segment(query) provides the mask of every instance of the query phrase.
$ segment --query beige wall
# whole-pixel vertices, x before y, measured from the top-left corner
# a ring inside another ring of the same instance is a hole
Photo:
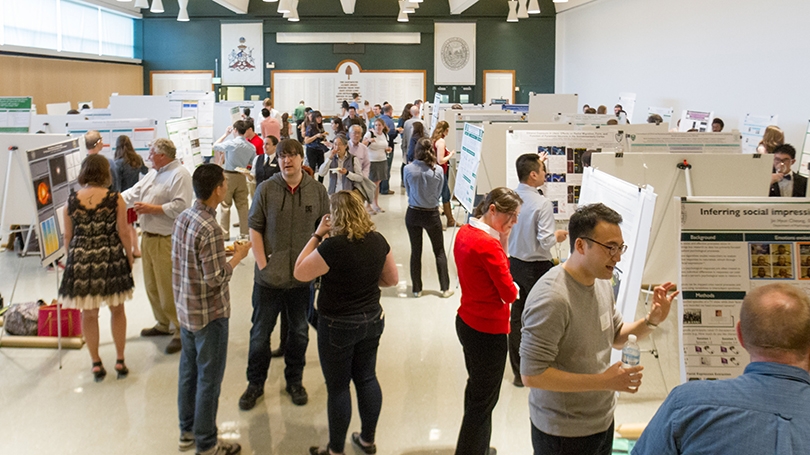
[[[0,96],[31,96],[39,114],[46,114],[46,104],[70,101],[73,108],[77,108],[77,102],[92,101],[95,108],[106,108],[111,94],[116,91],[121,95],[143,95],[143,65],[17,56],[9,55],[0,55]]]

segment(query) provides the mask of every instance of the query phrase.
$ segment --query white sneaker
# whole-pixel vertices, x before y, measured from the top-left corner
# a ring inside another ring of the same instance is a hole
[[[454,294],[454,291],[449,289],[447,290],[441,291],[440,297],[443,298],[448,298]]]
[[[195,446],[195,440],[193,432],[183,432],[180,436],[178,446],[180,451],[187,451],[193,449]]]

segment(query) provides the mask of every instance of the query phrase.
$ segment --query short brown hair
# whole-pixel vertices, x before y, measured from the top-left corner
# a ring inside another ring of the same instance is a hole
[[[303,147],[301,143],[294,139],[285,139],[280,141],[276,147],[276,153],[278,157],[300,155],[298,156],[304,157],[304,152]]]
[[[786,283],[775,283],[755,288],[746,294],[740,310],[740,329],[746,349],[767,357],[770,354],[791,354],[805,356],[810,352],[810,297],[801,289]]]
[[[109,188],[112,182],[112,177],[110,169],[110,165],[108,159],[102,155],[96,154],[87,156],[82,163],[77,182],[81,185],[91,185],[105,188]]]

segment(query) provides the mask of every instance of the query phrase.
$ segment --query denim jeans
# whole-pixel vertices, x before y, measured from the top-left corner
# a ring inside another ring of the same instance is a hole
[[[380,186],[380,194],[387,194],[390,189],[389,183],[390,179],[390,174],[392,166],[393,158],[393,151],[386,153],[387,166],[389,178],[381,181]],[[393,147],[392,143],[389,141],[389,147]]]
[[[376,374],[376,363],[379,341],[384,328],[384,314],[381,308],[374,312],[336,318],[320,315],[318,321],[318,345],[319,357],[328,392],[327,408],[329,427],[329,448],[335,452],[343,454],[346,436],[351,418],[352,406],[349,384],[352,380],[355,386],[361,423],[361,436],[364,441],[374,442],[377,424],[381,408],[382,394]]]
[[[187,432],[194,432],[197,452],[203,452],[215,446],[217,442],[216,418],[221,387],[226,364],[229,328],[229,318],[220,318],[212,321],[201,330],[193,332],[184,328],[180,329],[182,348],[179,366],[178,397],[178,408],[181,434]]]
[[[250,384],[263,387],[267,377],[271,359],[270,337],[275,326],[280,312],[285,311],[289,324],[285,348],[285,378],[288,386],[301,384],[308,341],[307,310],[310,298],[310,286],[283,289],[266,287],[254,282],[252,299],[253,309],[247,371],[247,378]]]
[[[429,210],[414,209],[409,207],[406,212],[405,222],[409,237],[411,246],[410,269],[413,293],[422,291],[422,281],[421,277],[423,241],[422,229],[426,231],[431,242],[435,258],[441,290],[444,291],[449,289],[449,278],[446,254],[444,248],[441,219],[437,209]]]
[[[451,193],[449,187],[448,175],[445,174],[443,180],[442,188],[441,191],[441,195],[442,203],[447,203],[451,202]]]
[[[456,321],[457,334],[463,348],[468,377],[464,399],[464,414],[454,455],[484,455],[488,453],[492,427],[492,411],[497,403],[504,372],[508,348],[506,334],[491,334],[478,331],[467,325],[458,315]]]
[[[532,423],[531,435],[534,455],[544,455],[548,454],[561,455],[577,455],[581,454],[608,455],[612,454],[612,448],[614,432],[614,425],[612,422],[610,426],[605,432],[599,433],[583,437],[563,437],[551,435],[543,432],[537,428]],[[576,424],[575,420],[572,424]]]

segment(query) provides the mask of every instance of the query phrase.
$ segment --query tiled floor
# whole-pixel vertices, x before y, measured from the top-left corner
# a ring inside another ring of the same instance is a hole
[[[165,355],[162,350],[169,339],[143,339],[137,333],[154,323],[143,287],[140,262],[135,262],[135,299],[127,304],[128,336],[126,359],[132,374],[120,381],[112,373],[101,383],[93,382],[87,350],[63,351],[61,370],[57,350],[0,348],[0,454],[172,454],[177,452],[178,425],[176,399],[178,355]],[[387,212],[372,218],[393,247],[399,267],[400,285],[383,290],[382,304],[387,314],[386,328],[381,341],[377,370],[385,398],[377,434],[378,453],[402,455],[452,454],[461,418],[466,373],[461,349],[454,330],[454,317],[459,301],[459,291],[449,299],[438,298],[438,281],[429,248],[423,252],[425,295],[417,300],[410,296],[408,269],[409,245],[403,219],[408,199],[400,193],[398,175],[392,179],[395,195],[380,197]],[[263,400],[250,412],[239,411],[237,402],[244,389],[250,324],[253,261],[251,256],[240,265],[231,282],[232,311],[227,364],[217,418],[222,437],[237,439],[246,454],[305,454],[309,446],[327,442],[326,391],[317,356],[316,333],[311,330],[304,384],[309,393],[309,403],[301,408],[292,404],[284,391],[283,362],[273,360]],[[637,395],[620,397],[615,424],[649,421],[667,391],[677,383],[677,358],[671,324],[655,334],[667,379],[651,355],[643,354],[641,363],[648,366],[641,391]],[[503,454],[530,454],[531,448],[527,398],[529,390],[514,388],[508,366],[494,415],[492,443]],[[19,260],[11,251],[0,253],[0,292],[8,298],[19,266],[23,267],[14,302],[54,298],[56,291],[55,272],[43,270],[34,256]],[[110,374],[116,357],[109,329],[109,312],[101,310],[101,355]],[[360,431],[356,412],[349,431]],[[452,229],[445,233],[447,249],[454,233]],[[452,287],[457,283],[454,265],[451,260]],[[360,453],[347,444],[346,454]],[[641,346],[650,349],[649,340]]]

